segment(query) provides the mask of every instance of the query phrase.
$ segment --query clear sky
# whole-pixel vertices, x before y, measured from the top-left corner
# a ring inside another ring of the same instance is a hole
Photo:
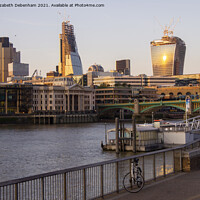
[[[69,15],[69,19],[74,26],[77,44],[80,56],[82,61],[84,74],[87,71],[88,67],[94,63],[102,65],[106,71],[115,69],[115,61],[121,59],[131,59],[131,75],[145,74],[152,75],[152,71],[150,51],[150,41],[161,38],[163,34],[160,26],[155,17],[159,20],[160,24],[164,26],[170,23],[173,17],[175,22],[180,16],[180,21],[176,26],[174,30],[174,35],[179,37],[185,41],[186,45],[186,53],[184,71],[185,74],[192,73],[200,73],[199,62],[200,64],[200,28],[199,24],[200,18],[200,0],[194,0],[122,0],[60,0],[59,2],[54,0],[29,0],[29,3],[47,3],[50,5],[56,3],[76,4],[74,3],[95,4],[104,4],[104,7],[88,8],[87,7],[81,8],[74,7],[70,8],[54,8],[50,7],[46,8],[0,8],[0,37],[7,36],[21,54],[21,62],[30,64],[30,76],[36,68],[44,75],[49,71],[54,70],[59,61],[59,35],[61,32],[61,24]],[[27,0],[3,0],[0,4],[5,3],[23,3],[27,3]]]

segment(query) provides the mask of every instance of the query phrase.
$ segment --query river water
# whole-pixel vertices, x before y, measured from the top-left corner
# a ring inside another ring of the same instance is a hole
[[[104,142],[105,134],[105,123],[86,123],[84,124],[76,124],[54,125],[1,125],[0,134],[0,182],[33,175],[54,171],[82,165],[94,163],[126,156],[133,155],[132,153],[122,153],[118,155],[114,152],[103,152],[100,144],[103,139]],[[114,122],[106,125],[106,129],[114,128]]]

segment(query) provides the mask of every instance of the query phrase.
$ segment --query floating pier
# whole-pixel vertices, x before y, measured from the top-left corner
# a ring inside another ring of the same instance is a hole
[[[175,123],[167,123],[163,124],[160,122],[164,121],[155,120],[153,124],[144,124],[136,125],[134,114],[131,120],[120,119],[116,118],[115,121],[115,128],[110,130],[106,131],[105,140],[105,145],[101,141],[102,150],[112,150],[118,153],[121,151],[133,151],[134,153],[137,151],[145,151],[143,152],[149,151],[176,146],[189,143],[194,141],[200,138],[200,116],[189,119]],[[129,122],[129,127],[132,121],[132,127],[126,128],[125,125],[126,122]],[[111,133],[115,133],[115,138],[111,137]]]

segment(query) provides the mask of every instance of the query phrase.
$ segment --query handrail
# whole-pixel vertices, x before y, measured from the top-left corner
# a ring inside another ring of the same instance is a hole
[[[35,175],[13,180],[2,182],[0,183],[0,187],[2,187],[10,185],[24,182],[28,181],[42,178],[66,173],[80,170],[90,168],[104,165],[108,164],[115,163],[128,160],[135,158],[143,157],[145,156],[149,156],[162,153],[166,153],[166,152],[178,150],[183,149],[195,143],[200,142],[200,138],[196,140],[180,146],[166,149],[159,150],[151,152],[141,154],[127,157],[123,158],[121,158],[105,161],[91,164],[85,165],[80,166],[66,169],[62,170],[55,171],[46,173],[38,174],[40,175]]]

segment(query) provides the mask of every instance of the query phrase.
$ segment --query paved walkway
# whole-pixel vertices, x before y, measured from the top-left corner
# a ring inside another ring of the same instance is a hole
[[[111,197],[104,198],[107,200],[200,200],[200,169],[199,171],[195,171],[187,173],[182,173],[174,175],[148,185],[145,185],[143,189],[140,192],[132,194],[127,192],[122,192]]]

